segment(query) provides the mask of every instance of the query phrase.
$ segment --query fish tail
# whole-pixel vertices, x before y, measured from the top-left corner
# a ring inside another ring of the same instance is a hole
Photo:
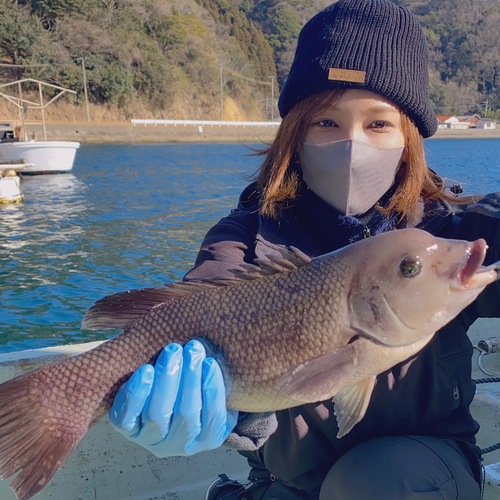
[[[60,409],[54,407],[51,401],[44,401],[43,385],[40,374],[43,368],[8,381],[0,385],[0,478],[5,479],[21,471],[10,484],[18,500],[28,500],[38,493],[49,481],[66,460],[86,432],[86,428],[78,430],[74,424],[57,417]]]

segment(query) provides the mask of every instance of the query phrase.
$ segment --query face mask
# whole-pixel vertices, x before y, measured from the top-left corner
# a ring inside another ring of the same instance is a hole
[[[312,191],[343,214],[348,215],[358,215],[366,212],[382,197],[395,182],[395,176],[399,168],[403,152],[406,147],[390,148],[384,148],[349,139],[318,145],[304,143],[299,154],[299,160],[302,168],[303,178]]]

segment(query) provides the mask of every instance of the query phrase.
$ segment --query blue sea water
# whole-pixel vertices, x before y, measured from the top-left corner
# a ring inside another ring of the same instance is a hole
[[[25,203],[0,206],[0,353],[61,344],[104,339],[117,332],[92,332],[80,329],[80,322],[86,310],[101,296],[132,288],[155,286],[178,280],[193,264],[200,242],[208,229],[235,206],[240,192],[259,165],[259,158],[248,156],[251,151],[243,145],[213,144],[172,144],[139,146],[82,146],[78,152],[72,174],[25,177],[22,187]],[[500,191],[500,139],[433,139],[425,142],[429,166],[452,182],[460,182],[468,193]]]

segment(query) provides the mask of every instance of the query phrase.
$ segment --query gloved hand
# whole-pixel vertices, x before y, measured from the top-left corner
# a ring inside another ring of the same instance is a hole
[[[117,393],[109,415],[112,426],[126,438],[144,447],[158,457],[185,456],[216,448],[221,445],[237,423],[238,411],[226,410],[226,392],[222,373],[219,364],[212,358],[207,358],[204,346],[198,341],[192,340],[183,347],[178,344],[171,344],[163,349],[155,365],[145,365],[139,368]]]

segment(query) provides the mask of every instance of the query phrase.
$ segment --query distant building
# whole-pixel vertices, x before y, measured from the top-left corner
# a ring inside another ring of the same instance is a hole
[[[439,115],[437,116],[438,122],[445,123],[458,123],[459,121],[459,119],[454,115]]]
[[[457,116],[453,115],[437,115],[438,123],[438,128],[463,129],[467,129],[470,127],[470,123],[461,121]]]
[[[444,129],[449,128],[450,123],[455,120],[458,121],[455,116],[451,115],[438,115],[437,117],[438,125],[438,129]]]
[[[496,127],[496,120],[484,118],[480,118],[477,122],[476,127],[479,129],[495,129]]]
[[[450,126],[451,129],[468,129],[470,128],[470,124],[467,122],[461,122],[461,121],[457,123],[451,123]]]
[[[471,128],[475,128],[479,119],[480,119],[480,116],[476,114],[471,114],[473,115],[458,115],[457,118],[458,118],[460,122],[467,122],[469,123]]]

